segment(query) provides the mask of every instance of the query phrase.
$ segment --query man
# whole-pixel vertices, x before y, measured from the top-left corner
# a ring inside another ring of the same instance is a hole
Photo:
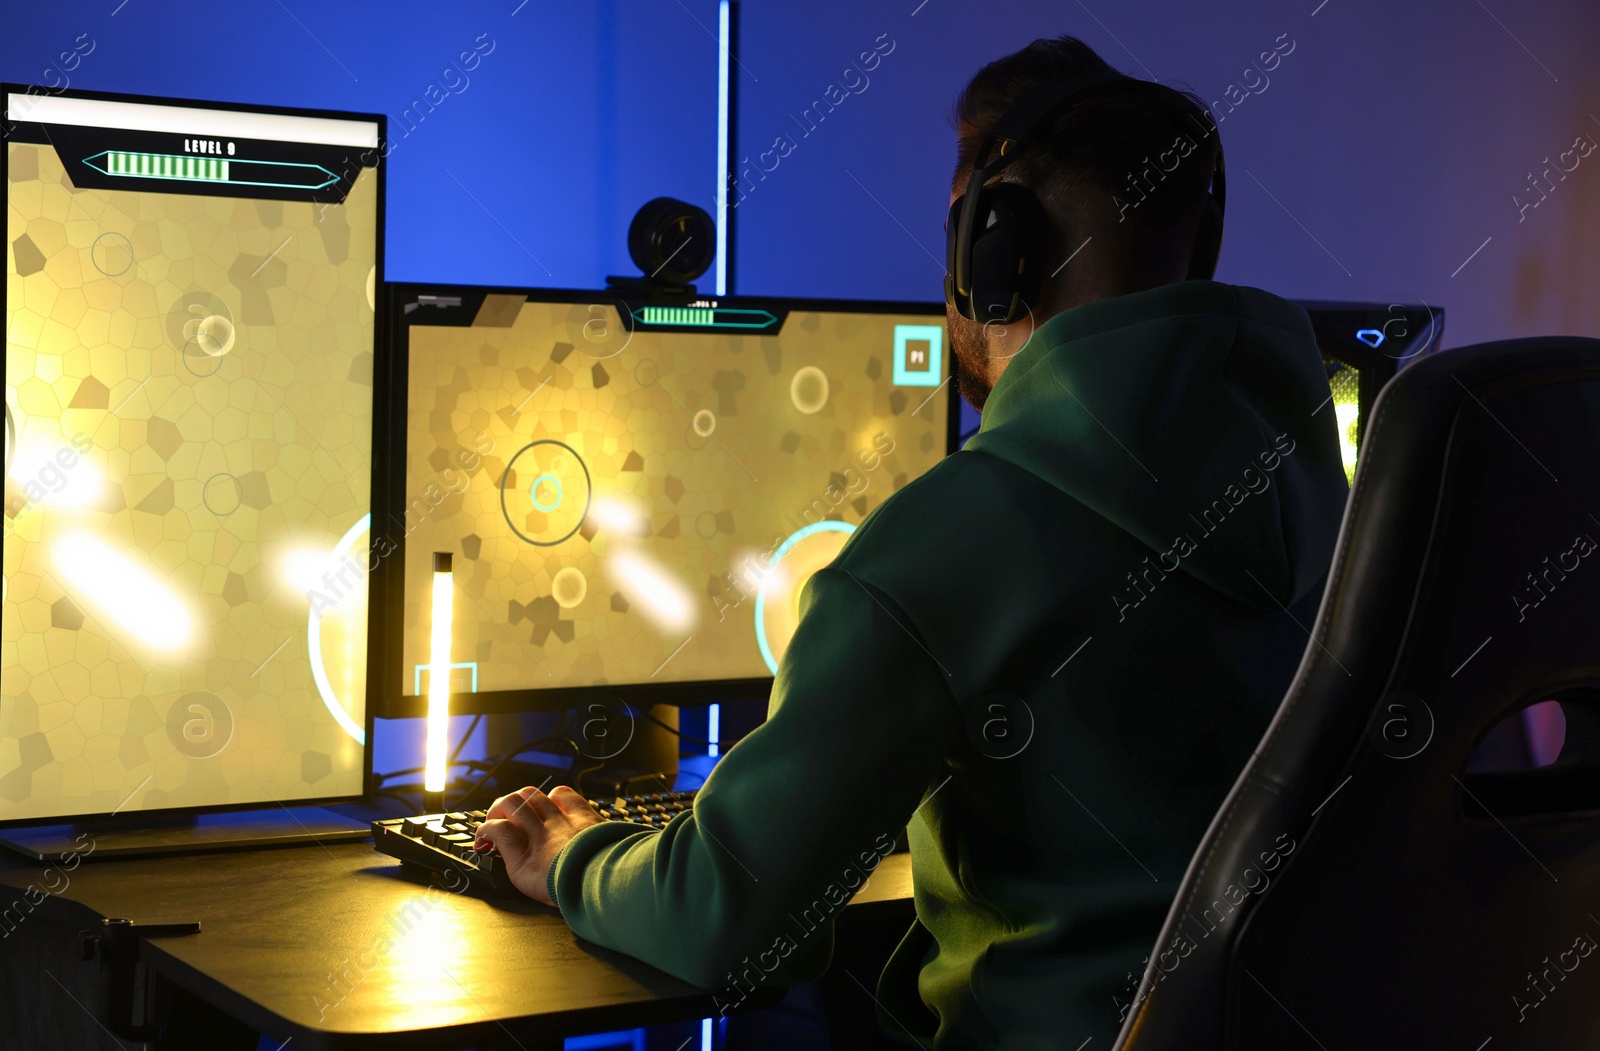
[[[659,832],[599,820],[575,792],[525,790],[497,801],[484,828],[526,894],[555,905],[581,937],[634,955],[738,1003],[752,983],[805,981],[826,967],[833,916],[909,820],[918,919],[888,964],[876,993],[885,1030],[928,1048],[1070,1048],[1114,1038],[1190,855],[1281,700],[1304,648],[1347,496],[1324,373],[1306,314],[1262,290],[1185,279],[1217,142],[1193,97],[1146,84],[1135,91],[1092,92],[1060,116],[1049,136],[1005,171],[1043,201],[1060,265],[1021,321],[984,326],[951,312],[948,324],[965,397],[985,410],[982,429],[968,445],[873,511],[834,562],[806,585],[803,618],[775,678],[768,721],[727,753],[688,813]],[[965,191],[977,142],[1020,96],[1106,66],[1085,44],[1064,38],[1040,41],[981,70],[958,101],[959,160],[952,197]],[[1138,174],[1182,135],[1192,151],[1156,181]]]

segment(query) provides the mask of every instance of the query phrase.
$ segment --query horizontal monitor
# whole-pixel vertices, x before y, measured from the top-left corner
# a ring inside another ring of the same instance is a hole
[[[395,709],[417,711],[431,681],[432,581],[436,554],[449,553],[455,594],[448,644],[453,711],[562,706],[598,691],[689,703],[766,690],[798,618],[800,589],[811,573],[830,561],[870,510],[948,454],[953,404],[942,305],[741,299],[638,306],[606,294],[400,287],[390,306],[404,379],[404,422],[390,437],[405,452],[374,545],[374,566],[394,552],[404,569],[400,595],[389,594]]]

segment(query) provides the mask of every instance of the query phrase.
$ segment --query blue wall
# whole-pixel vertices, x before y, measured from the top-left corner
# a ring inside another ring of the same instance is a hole
[[[1402,5],[1336,0],[1236,0],[1221,4],[1007,0],[974,6],[954,0],[868,5],[842,0],[747,0],[741,19],[739,145],[753,159],[783,133],[796,145],[737,207],[736,290],[753,293],[934,299],[940,295],[943,220],[951,162],[950,101],[975,67],[1040,35],[1076,32],[1123,70],[1189,85],[1211,100],[1241,81],[1251,59],[1287,33],[1295,48],[1222,123],[1231,175],[1228,233],[1219,277],[1302,297],[1422,300],[1448,308],[1450,344],[1551,331],[1600,334],[1600,154],[1583,160],[1518,219],[1529,176],[1585,135],[1600,143],[1600,6],[1589,0],[1555,0],[1536,7],[1499,0],[1450,0]],[[464,87],[400,140],[389,167],[388,272],[391,279],[589,287],[630,268],[623,241],[629,217],[646,198],[665,193],[712,206],[714,192],[715,0],[496,0],[495,4],[132,1],[81,3],[5,2],[0,73],[7,81],[60,83],[50,61],[85,33],[96,45],[68,75],[74,88],[399,113],[484,33],[496,43]],[[807,135],[794,120],[833,83],[849,97]],[[842,71],[883,34],[894,44],[864,82]]]
[[[1511,196],[1526,187],[1529,173],[1585,135],[1600,144],[1600,6],[1589,0],[1559,0],[1539,5],[1454,0],[1403,4],[1311,0],[1208,3],[1009,0],[981,5],[931,0],[914,16],[915,1],[877,7],[873,15],[844,0],[811,0],[806,5],[754,4],[744,20],[741,131],[750,145],[801,131],[789,118],[840,77],[847,60],[885,31],[897,43],[865,88],[819,126],[740,204],[738,272],[741,291],[936,298],[942,271],[942,232],[952,162],[950,103],[975,67],[1041,36],[1074,32],[1128,73],[1188,85],[1209,100],[1222,100],[1255,58],[1286,33],[1295,46],[1261,85],[1222,120],[1230,174],[1227,238],[1218,277],[1299,297],[1423,301],[1448,307],[1447,342],[1453,344],[1542,332],[1600,333],[1600,151],[1584,161],[1521,219]],[[1473,262],[1451,274],[1491,236]]]
[[[631,214],[651,195],[706,196],[715,160],[716,43],[675,1],[586,0],[580,3],[508,0],[493,3],[315,3],[310,0],[152,0],[57,2],[3,0],[0,77],[9,82],[55,84],[70,76],[72,88],[389,114],[393,147],[388,174],[387,278],[582,287],[602,284],[605,273],[632,271],[623,242]],[[86,33],[96,45],[69,74],[51,70],[52,59]],[[445,98],[421,123],[397,118],[432,86]],[[486,53],[465,78],[449,64],[481,39]],[[691,11],[715,31],[715,0],[686,0]]]

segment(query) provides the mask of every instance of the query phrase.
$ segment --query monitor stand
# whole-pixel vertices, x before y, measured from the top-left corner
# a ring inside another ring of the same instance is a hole
[[[0,830],[0,845],[37,862],[66,861],[73,853],[82,858],[120,858],[179,853],[184,854],[249,847],[323,843],[369,837],[370,826],[319,807],[279,808],[196,815],[139,815],[136,820],[92,820],[68,824],[17,827]]]
[[[627,745],[606,760],[585,778],[585,788],[599,795],[618,796],[655,793],[668,790],[674,785],[679,769],[680,740],[674,732],[679,725],[679,709],[674,705],[639,706],[665,726],[640,717],[633,720]]]

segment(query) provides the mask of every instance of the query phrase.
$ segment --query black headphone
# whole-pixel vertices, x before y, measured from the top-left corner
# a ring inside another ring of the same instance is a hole
[[[946,302],[969,320],[1007,324],[1023,317],[1038,294],[1045,275],[1051,220],[1034,192],[1016,182],[998,181],[986,186],[1039,138],[1070,105],[1106,87],[1149,83],[1106,69],[1029,92],[998,119],[977,150],[966,191],[952,203],[946,224],[947,249]],[[1188,279],[1210,279],[1215,271],[1222,239],[1225,198],[1225,170],[1219,137],[1210,188],[1197,226]]]

